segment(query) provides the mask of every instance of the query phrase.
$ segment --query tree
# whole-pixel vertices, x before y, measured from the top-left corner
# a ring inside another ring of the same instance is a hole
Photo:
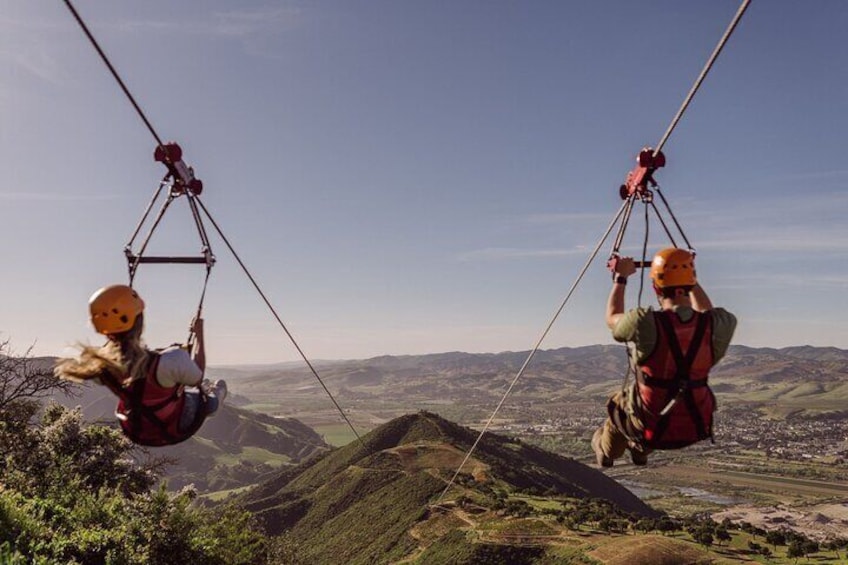
[[[679,529],[679,525],[673,520],[669,516],[664,516],[659,519],[656,529],[665,535],[671,532],[675,531]]]
[[[766,542],[772,545],[775,552],[778,545],[785,545],[786,541],[786,536],[784,531],[780,530],[771,530],[766,533],[765,538]]]
[[[716,539],[719,540],[719,545],[721,545],[721,542],[726,542],[732,539],[731,535],[725,527],[719,526],[715,532]]]
[[[122,563],[128,565],[151,563],[202,563],[212,565],[257,563],[265,553],[265,540],[249,512],[231,507],[209,510],[192,506],[197,493],[190,487],[172,495],[163,486],[152,493],[149,488],[157,479],[156,474],[137,465],[126,455],[133,447],[118,431],[101,426],[83,426],[80,412],[53,405],[45,411],[41,426],[32,426],[26,430],[32,450],[29,458],[19,454],[5,459],[9,465],[0,494],[0,545],[7,541],[12,555],[21,554],[34,563]]]
[[[0,415],[4,414],[8,409],[23,402],[31,403],[48,396],[57,391],[70,394],[73,390],[74,384],[70,382],[57,379],[53,374],[52,365],[48,360],[33,358],[31,347],[20,356],[16,355],[12,349],[9,340],[0,342]]]
[[[818,542],[813,540],[807,539],[802,541],[801,542],[801,548],[805,557],[807,557],[811,554],[818,552],[820,548]]]
[[[574,514],[568,514],[564,512],[560,511],[557,516],[557,522],[562,524],[566,526],[569,530],[576,531],[580,529],[581,522],[580,522],[578,517]]]
[[[634,529],[639,532],[646,533],[658,529],[657,521],[651,518],[640,518],[634,525]]]
[[[83,423],[81,410],[68,410],[56,404],[47,405],[39,421],[35,418],[44,397],[71,384],[54,379],[48,363],[30,359],[28,353],[22,359],[0,354],[0,563],[63,563],[140,565],[150,563],[202,563],[210,565],[251,565],[266,560],[266,542],[252,516],[244,510],[228,507],[209,510],[192,506],[197,493],[187,488],[175,494],[167,492],[164,486],[153,492],[163,460],[139,463],[135,447],[117,429]],[[0,352],[8,351],[8,343],[1,343]]]
[[[801,542],[797,540],[793,540],[789,545],[787,552],[787,557],[794,559],[794,563],[797,563],[797,558],[804,555],[803,548]]]
[[[521,518],[529,516],[531,513],[531,508],[525,501],[521,500],[509,500],[505,507],[505,512],[513,516]]]
[[[696,532],[695,540],[706,548],[712,545],[714,540],[713,535],[709,530],[705,529]]]
[[[8,468],[3,481],[7,486],[32,496],[48,496],[66,482],[76,482],[92,490],[107,488],[115,489],[126,495],[145,493],[157,481],[156,473],[168,462],[154,459],[141,464],[135,460],[136,447],[117,430],[103,426],[85,426],[80,409],[70,410],[52,402],[45,408],[39,425],[28,424],[36,410],[33,405],[21,404],[15,415],[24,426],[18,426],[16,440],[5,442],[6,452],[5,462]]]
[[[848,547],[848,539],[844,538],[836,538],[827,543],[824,547],[831,550],[835,552],[838,559],[842,559],[839,552],[840,549]]]
[[[58,380],[53,376],[51,364],[47,360],[31,358],[31,350],[27,350],[22,356],[16,356],[12,350],[8,340],[0,342],[0,455],[0,476],[5,484],[9,482],[10,476],[18,472],[12,461],[22,461],[32,456],[36,441],[30,432],[30,424],[40,407],[40,400],[56,391],[67,392],[72,390],[73,383]]]

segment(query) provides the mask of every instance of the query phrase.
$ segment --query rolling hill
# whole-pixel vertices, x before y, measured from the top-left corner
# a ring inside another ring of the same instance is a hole
[[[607,500],[625,512],[643,516],[654,516],[658,514],[611,478],[580,463],[495,434],[486,435],[441,505],[432,506],[477,436],[474,432],[427,411],[400,417],[378,427],[363,437],[363,443],[354,442],[342,448],[323,454],[297,467],[283,470],[255,488],[237,497],[235,501],[255,513],[271,536],[287,532],[299,547],[299,554],[307,563],[381,563],[398,561],[421,550],[421,536],[415,536],[412,530],[430,522],[444,523],[458,499],[473,500],[480,504],[493,504],[506,493],[544,494],[551,497]]]

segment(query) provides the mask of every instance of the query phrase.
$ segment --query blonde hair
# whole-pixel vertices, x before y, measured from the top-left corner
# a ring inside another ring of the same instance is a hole
[[[78,358],[63,358],[58,360],[53,372],[58,378],[75,382],[83,382],[109,374],[125,387],[137,379],[145,377],[150,357],[150,353],[142,343],[141,336],[143,329],[143,315],[139,315],[131,329],[123,333],[109,336],[109,341],[101,347],[79,344],[80,352]]]

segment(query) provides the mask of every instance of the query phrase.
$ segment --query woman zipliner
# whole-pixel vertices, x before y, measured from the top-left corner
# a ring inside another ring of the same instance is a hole
[[[119,398],[116,414],[125,435],[135,443],[147,446],[160,446],[176,444],[189,438],[200,428],[206,417],[219,410],[227,394],[226,382],[219,380],[212,385],[203,378],[205,359],[202,318],[197,317],[192,322],[191,333],[195,337],[191,357],[183,346],[174,346],[160,350],[149,350],[142,342],[144,302],[131,287],[124,285],[111,285],[94,292],[89,301],[91,321],[96,331],[109,339],[102,347],[82,346],[79,357],[60,359],[54,370],[57,377],[77,382],[94,380],[107,387]]]

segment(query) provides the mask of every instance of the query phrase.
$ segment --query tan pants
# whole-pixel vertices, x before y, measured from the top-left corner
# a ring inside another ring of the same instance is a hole
[[[634,459],[646,457],[652,450],[641,445],[636,437],[636,433],[640,432],[643,428],[643,423],[628,410],[630,393],[634,392],[629,387],[627,391],[620,391],[611,397],[607,405],[608,417],[604,424],[595,433],[598,438],[598,444],[605,457],[614,460],[623,456],[626,450],[630,450]],[[617,425],[615,419],[622,425]]]

